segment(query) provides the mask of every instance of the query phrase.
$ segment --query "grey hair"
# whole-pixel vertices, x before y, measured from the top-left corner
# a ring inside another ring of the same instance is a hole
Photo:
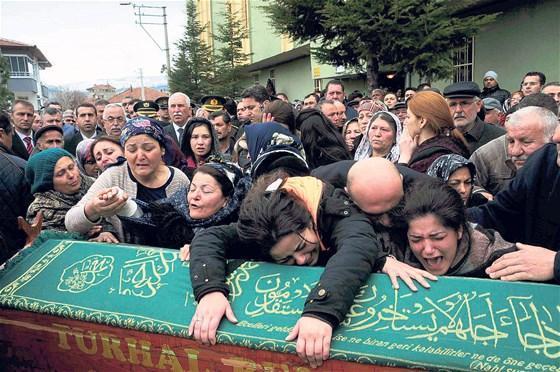
[[[103,114],[103,119],[106,120],[108,116],[108,112],[107,114],[108,109],[116,107],[120,108],[123,112],[123,116],[126,116],[126,113],[122,104],[118,103],[111,103],[106,105]]]
[[[175,96],[183,97],[186,101],[186,106],[189,107],[190,107],[190,100],[189,96],[181,92],[175,92],[170,96],[168,100],[172,100],[170,99]]]
[[[539,120],[543,127],[543,132],[545,144],[551,142],[553,136],[557,126],[558,126],[558,119],[554,113],[548,109],[542,107],[534,106],[529,106],[521,109],[508,116],[506,123],[506,125],[510,125],[515,126],[521,124],[525,122],[524,117],[529,116],[533,117],[536,116]]]

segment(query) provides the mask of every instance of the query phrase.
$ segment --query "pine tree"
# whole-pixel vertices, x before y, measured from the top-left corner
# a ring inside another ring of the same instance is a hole
[[[197,18],[197,12],[194,0],[188,0],[186,4],[187,20],[183,37],[176,44],[178,48],[178,52],[173,58],[173,66],[170,73],[169,86],[171,92],[182,92],[188,95],[192,101],[197,101],[203,96],[212,91],[212,81],[213,77],[212,58],[211,50],[201,38],[203,28]]]
[[[402,73],[414,71],[426,79],[441,79],[450,77],[452,72],[452,50],[462,45],[482,27],[495,19],[497,14],[468,16],[463,15],[464,11],[477,0],[452,1],[430,0],[396,0],[374,1],[352,0],[272,0],[269,4],[263,7],[277,32],[287,34],[297,42],[313,42],[317,47],[313,49],[313,53],[320,62],[361,69],[365,66],[369,87],[376,88],[380,65]]]
[[[232,7],[230,2],[226,2],[224,11],[219,15],[224,19],[224,23],[217,25],[217,33],[212,36],[219,46],[215,56],[217,72],[216,77],[216,92],[225,96],[235,97],[241,94],[243,87],[243,79],[246,75],[243,71],[243,67],[248,61],[251,54],[243,51],[242,41],[248,36],[248,31],[236,14],[232,12]]]
[[[8,80],[10,76],[9,60],[0,53],[0,110],[8,110],[14,98],[14,94],[8,88]]]

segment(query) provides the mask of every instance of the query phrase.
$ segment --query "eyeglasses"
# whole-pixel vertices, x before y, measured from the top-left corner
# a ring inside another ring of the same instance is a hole
[[[124,117],[112,117],[110,116],[106,119],[103,120],[107,122],[112,122],[116,121],[117,123],[121,123],[125,121]]]

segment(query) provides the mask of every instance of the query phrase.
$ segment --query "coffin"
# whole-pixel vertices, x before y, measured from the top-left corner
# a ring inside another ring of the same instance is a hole
[[[104,244],[62,239],[42,239],[11,260],[0,272],[0,364],[10,370],[100,370],[277,371],[305,371],[309,369],[295,354],[295,343],[283,341],[299,317],[307,295],[321,275],[322,268],[297,267],[251,262],[244,262],[232,272],[228,280],[231,290],[230,299],[239,323],[234,325],[225,320],[220,325],[217,345],[208,348],[188,339],[188,326],[195,309],[190,283],[188,263],[180,262],[176,251],[137,246]],[[400,291],[393,290],[386,275],[374,274],[362,288],[344,322],[334,333],[330,358],[321,369],[328,371],[371,371],[413,369],[483,371],[560,371],[560,291],[558,286],[532,283],[513,283],[476,279],[441,277],[429,290],[421,289],[414,294],[402,285]]]

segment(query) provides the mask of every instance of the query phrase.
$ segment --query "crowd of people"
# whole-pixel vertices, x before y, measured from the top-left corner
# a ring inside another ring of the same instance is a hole
[[[237,100],[216,96],[205,96],[197,107],[183,91],[149,102],[126,97],[122,103],[85,102],[71,108],[50,101],[38,114],[30,102],[15,99],[10,113],[0,114],[0,261],[6,261],[26,245],[26,233],[18,228],[18,217],[24,217],[28,224],[50,230],[75,232],[94,242],[143,244],[180,250],[181,259],[189,259],[192,287],[198,304],[188,332],[203,344],[215,344],[217,327],[224,316],[232,322],[237,322],[228,300],[227,259],[251,259],[289,265],[325,266],[322,276],[309,295],[300,318],[286,340],[297,340],[296,352],[314,368],[328,358],[332,333],[344,318],[357,293],[372,272],[386,273],[396,289],[400,279],[415,292],[417,283],[427,288],[440,274],[514,280],[560,283],[560,134],[559,118],[560,82],[545,83],[544,73],[530,72],[523,77],[519,91],[511,93],[499,87],[497,72],[489,71],[483,76],[483,90],[473,81],[453,83],[441,91],[426,84],[393,93],[374,88],[367,96],[355,91],[346,96],[343,81],[331,80],[325,89],[290,103],[286,94],[271,95],[262,85],[248,87]]]

